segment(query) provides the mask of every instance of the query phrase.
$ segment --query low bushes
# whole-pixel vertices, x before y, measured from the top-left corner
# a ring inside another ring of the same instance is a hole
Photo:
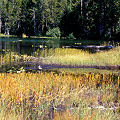
[[[50,29],[46,32],[46,36],[51,37],[52,37],[56,38],[61,36],[61,33],[59,27],[55,27],[57,28]]]

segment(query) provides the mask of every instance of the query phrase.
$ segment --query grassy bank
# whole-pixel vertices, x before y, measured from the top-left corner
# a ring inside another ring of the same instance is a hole
[[[42,56],[47,58],[43,60],[43,62],[48,63],[60,64],[65,65],[95,65],[99,66],[114,65],[119,65],[120,63],[120,47],[117,48],[113,49],[112,49],[108,51],[104,51],[95,53],[93,54],[86,51],[75,49],[64,48],[48,49],[50,50],[44,49],[42,52],[38,50],[38,51],[35,52],[36,57],[37,56]]]
[[[47,119],[52,119],[56,120],[65,119],[82,120],[89,119],[93,119],[97,120],[98,119],[103,120],[108,119],[110,120],[115,119],[119,119],[120,117],[119,111],[120,93],[118,87],[119,80],[120,76],[116,75],[104,74],[93,73],[89,74],[90,73],[82,74],[68,74],[66,73],[56,74],[52,72],[50,73],[35,73],[8,74],[4,73],[0,74],[0,116],[1,120],[8,119],[20,120],[33,119],[38,119],[42,120]]]
[[[32,65],[33,63],[32,67],[37,65],[38,63],[40,64],[42,63],[44,68],[44,63],[49,64],[54,68],[55,65],[56,68],[55,64],[61,65],[84,66],[90,66],[88,67],[94,66],[98,66],[100,70],[101,68],[101,66],[112,66],[109,68],[109,67],[106,69],[112,69],[113,67],[112,65],[119,66],[120,64],[120,48],[118,47],[119,48],[112,49],[108,51],[99,52],[95,53],[90,53],[86,51],[75,49],[61,48],[49,49],[37,50],[34,54],[35,57],[31,56],[23,55],[17,55],[17,53],[12,52],[9,50],[0,50],[0,51],[2,54],[0,56],[0,72],[1,70],[4,72],[8,71],[11,67],[12,64],[12,67],[17,67],[18,71],[21,67],[31,66],[29,65],[27,65],[26,62],[29,64],[28,62],[31,62]],[[114,67],[114,70],[115,69],[119,69],[119,67]]]
[[[114,70],[98,69],[94,68],[76,68],[78,69],[74,68],[70,69],[72,68],[62,68],[60,69],[54,69],[59,71],[61,71],[59,72],[65,71],[69,73],[77,74],[81,74],[92,73],[93,72],[94,73],[107,74],[120,74],[120,71]]]
[[[39,38],[52,39],[57,39],[54,37],[42,36],[28,36],[31,38]],[[7,35],[0,33],[0,37],[17,37],[17,35]],[[27,38],[27,36],[26,36],[22,38]],[[61,38],[56,38],[59,39]]]
[[[15,35],[7,35],[0,33],[0,37],[18,37]]]

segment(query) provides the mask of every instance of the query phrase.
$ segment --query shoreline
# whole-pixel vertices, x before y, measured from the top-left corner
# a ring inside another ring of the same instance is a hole
[[[39,62],[36,63],[32,62],[27,62],[24,64],[29,65],[36,65],[32,67],[26,67],[28,70],[29,68],[32,69],[33,67],[33,70],[37,70],[39,65],[40,65],[42,69],[47,69],[62,68],[91,68],[100,69],[115,70],[120,70],[120,65],[108,65],[104,66],[100,65],[102,66],[92,65],[66,65],[58,64],[50,63],[50,64]]]

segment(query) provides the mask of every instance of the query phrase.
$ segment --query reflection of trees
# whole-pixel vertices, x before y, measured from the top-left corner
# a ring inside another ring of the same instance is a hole
[[[2,49],[2,41],[0,41],[0,49]]]
[[[6,40],[4,43],[4,48],[6,52],[6,46],[7,48],[6,44]]]
[[[17,50],[19,56],[20,53],[20,44],[18,40],[17,45]]]
[[[45,40],[36,42],[35,41],[29,42],[21,41],[3,41],[5,40],[7,39],[2,39],[0,40],[4,40],[2,41],[0,41],[0,49],[4,49],[6,52],[8,49],[12,51],[10,52],[14,52],[18,54],[18,55],[23,54],[21,55],[25,54],[30,55],[34,55],[34,52],[38,49],[45,48],[50,49],[48,48],[53,48],[60,47],[60,40],[51,40],[43,41]],[[7,40],[11,40],[11,38],[8,38]]]

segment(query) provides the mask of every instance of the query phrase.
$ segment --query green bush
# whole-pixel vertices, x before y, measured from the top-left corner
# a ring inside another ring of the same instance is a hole
[[[59,28],[60,27],[55,27],[57,28],[50,29],[46,32],[46,36],[53,37],[55,37],[56,38],[61,36],[61,32]]]
[[[70,34],[69,35],[67,38],[70,39],[74,39],[75,38],[73,34],[73,32]]]

